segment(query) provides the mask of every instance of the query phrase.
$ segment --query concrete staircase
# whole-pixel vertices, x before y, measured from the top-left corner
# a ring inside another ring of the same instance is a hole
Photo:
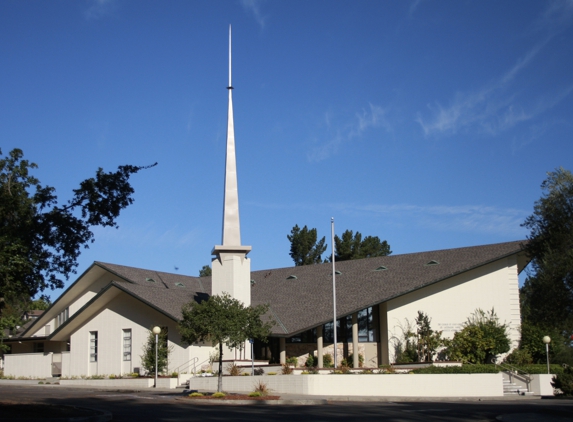
[[[530,391],[526,386],[517,384],[504,377],[503,382],[503,392],[504,396],[513,396],[518,395],[525,396],[534,395],[534,392]]]

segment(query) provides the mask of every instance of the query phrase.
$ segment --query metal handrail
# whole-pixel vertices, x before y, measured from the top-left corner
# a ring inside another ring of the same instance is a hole
[[[523,371],[518,368],[506,363],[504,364],[495,362],[495,358],[491,360],[495,365],[505,369],[509,373],[510,377],[511,380],[511,374],[517,375],[523,378],[526,382],[529,386],[529,384],[532,380],[532,378],[530,374]]]
[[[200,359],[197,357],[193,357],[193,358],[177,367],[172,371],[175,372],[179,373],[182,371],[180,370],[185,370],[191,366],[192,364],[195,369],[195,363]],[[188,365],[183,368],[181,368],[185,365]]]

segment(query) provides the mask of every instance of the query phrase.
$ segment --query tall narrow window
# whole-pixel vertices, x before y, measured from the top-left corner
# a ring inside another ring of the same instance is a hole
[[[131,361],[131,357],[132,337],[132,333],[131,329],[124,329],[123,332],[123,360],[126,361]]]
[[[98,352],[98,332],[96,331],[94,332],[90,332],[90,362],[97,362]]]

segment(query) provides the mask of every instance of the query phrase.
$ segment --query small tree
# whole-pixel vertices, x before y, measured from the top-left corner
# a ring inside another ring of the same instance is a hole
[[[421,311],[418,311],[418,317],[416,318],[417,332],[417,341],[418,361],[423,362],[432,362],[436,353],[437,349],[443,345],[443,341],[441,337],[443,331],[434,331],[431,327],[431,318],[426,314]]]
[[[147,374],[155,372],[156,357],[155,336],[150,328],[147,341],[143,348],[143,355],[140,356],[143,367]],[[157,365],[158,373],[163,373],[167,370],[168,362],[168,358],[173,348],[168,346],[168,334],[167,329],[162,328],[158,338]]]
[[[219,357],[218,392],[222,392],[222,377],[223,345],[232,348],[242,349],[246,340],[255,338],[265,341],[270,333],[272,321],[263,322],[261,318],[268,310],[268,305],[261,305],[254,307],[245,307],[242,302],[226,294],[211,296],[208,300],[201,303],[193,302],[185,305],[182,309],[182,319],[179,325],[182,340],[189,345],[198,341],[211,341],[215,344],[219,344]]]
[[[296,224],[291,231],[291,234],[286,236],[291,243],[290,254],[296,266],[298,266],[322,263],[322,255],[327,248],[324,237],[318,241],[316,228],[308,229],[306,225],[301,229]]]
[[[476,364],[490,363],[493,358],[500,354],[510,351],[510,340],[507,333],[508,325],[499,323],[499,319],[493,309],[488,312],[478,309],[469,317],[461,331],[455,333],[453,339],[444,341],[447,348],[446,355],[452,360],[459,360]]]
[[[209,265],[205,265],[200,269],[199,273],[199,277],[204,277],[213,275],[212,274],[212,270],[210,266]]]

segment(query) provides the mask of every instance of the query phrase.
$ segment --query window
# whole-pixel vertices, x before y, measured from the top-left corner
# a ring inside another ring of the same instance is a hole
[[[44,351],[44,343],[42,342],[34,342],[33,345],[33,349],[34,353],[43,353]]]
[[[131,357],[132,337],[132,333],[131,329],[124,329],[123,332],[123,360],[126,361],[131,361]]]
[[[94,332],[90,332],[90,362],[97,362],[98,348],[98,332],[96,331]]]
[[[56,328],[63,324],[69,317],[69,307],[66,307],[61,313],[57,315],[56,320]]]

